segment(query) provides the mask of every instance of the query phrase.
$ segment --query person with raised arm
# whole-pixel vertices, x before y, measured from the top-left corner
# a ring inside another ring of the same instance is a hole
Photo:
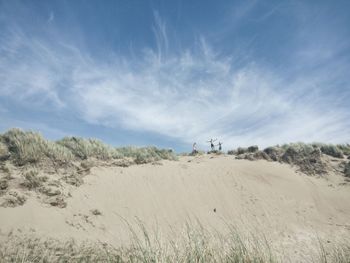
[[[214,142],[218,139],[213,140],[212,138],[208,141],[206,142],[210,142],[211,150],[214,151],[215,149],[215,147]]]

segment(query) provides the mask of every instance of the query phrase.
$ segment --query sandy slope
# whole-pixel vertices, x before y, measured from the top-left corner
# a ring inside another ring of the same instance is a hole
[[[227,223],[237,225],[239,229],[262,232],[271,240],[280,253],[290,254],[298,254],[300,258],[307,255],[317,236],[333,241],[350,237],[350,186],[338,184],[342,180],[332,175],[327,179],[310,177],[297,173],[288,165],[273,162],[259,161],[236,160],[231,156],[201,156],[199,157],[181,157],[179,162],[162,161],[161,165],[148,164],[125,168],[115,167],[101,167],[92,169],[92,173],[85,178],[85,184],[71,192],[72,197],[68,199],[68,206],[62,209],[48,206],[37,201],[35,194],[22,206],[14,208],[0,208],[0,229],[3,234],[10,231],[33,232],[39,235],[60,238],[72,237],[79,240],[90,239],[117,244],[128,240],[130,233],[126,223],[135,224],[137,217],[150,229],[173,235],[180,235],[185,222],[199,220],[206,229],[214,229],[225,232]],[[97,209],[103,213],[97,216],[91,213],[91,209]]]

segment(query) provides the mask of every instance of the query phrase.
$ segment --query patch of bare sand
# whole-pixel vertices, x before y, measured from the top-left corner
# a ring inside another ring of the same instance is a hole
[[[264,234],[278,254],[290,258],[307,259],[311,250],[317,250],[317,237],[334,242],[347,239],[350,233],[350,187],[339,183],[342,179],[333,174],[325,178],[316,178],[297,173],[288,165],[274,162],[238,160],[231,156],[205,156],[181,157],[178,162],[164,161],[160,163],[126,167],[105,167],[93,168],[90,175],[85,177],[85,184],[71,192],[72,196],[67,199],[67,208],[57,208],[38,202],[33,193],[24,205],[13,208],[0,208],[0,229],[3,234],[12,231],[62,239],[73,238],[77,240],[87,239],[109,243],[117,246],[128,241],[131,235],[128,225],[135,226],[138,219],[142,221],[150,232],[160,232],[173,237],[181,234],[186,222],[200,222],[205,229],[222,232],[227,231],[227,224],[232,224],[242,231]]]

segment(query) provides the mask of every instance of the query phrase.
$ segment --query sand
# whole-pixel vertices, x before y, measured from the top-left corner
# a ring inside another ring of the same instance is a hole
[[[139,220],[152,232],[162,233],[163,237],[180,235],[187,222],[200,222],[208,231],[227,232],[227,224],[234,225],[242,231],[264,234],[279,254],[291,258],[306,259],[312,249],[316,249],[317,237],[332,243],[346,240],[350,235],[350,185],[342,183],[344,179],[332,174],[324,178],[310,177],[298,172],[291,166],[275,162],[239,160],[227,155],[217,156],[204,155],[195,157],[180,157],[180,161],[163,161],[158,164],[135,165],[126,168],[118,167],[95,167],[85,178],[85,184],[71,191],[71,197],[67,199],[67,208],[52,207],[39,201],[34,192],[23,206],[12,208],[0,208],[0,230],[3,235],[12,231],[18,233],[32,233],[36,235],[61,239],[90,240],[105,242],[114,245],[126,244],[130,238],[130,230],[128,224],[133,228]],[[102,215],[95,215],[91,212],[96,208]]]

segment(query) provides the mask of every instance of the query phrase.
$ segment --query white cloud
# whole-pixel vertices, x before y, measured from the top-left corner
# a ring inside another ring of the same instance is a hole
[[[113,64],[104,64],[93,59],[77,48],[68,45],[30,38],[20,31],[15,31],[6,38],[1,38],[0,61],[0,95],[25,103],[29,98],[31,105],[48,105],[58,111],[65,109],[74,112],[87,122],[112,127],[122,127],[126,129],[151,132],[175,138],[188,143],[195,141],[201,145],[209,138],[215,137],[225,142],[226,147],[242,145],[258,144],[262,146],[293,141],[310,141],[343,142],[350,139],[349,134],[345,132],[350,128],[348,109],[338,108],[332,101],[334,95],[325,96],[322,91],[328,81],[338,76],[329,70],[328,75],[314,73],[310,75],[306,72],[299,71],[298,77],[291,80],[287,73],[275,72],[256,63],[248,64],[238,69],[232,67],[235,58],[223,58],[202,38],[197,46],[175,54],[169,52],[169,42],[167,37],[165,24],[156,12],[155,30],[158,50],[145,50],[142,56],[131,60],[119,56]],[[312,89],[313,98],[307,95]]]
[[[342,141],[350,139],[343,131],[349,124],[346,118],[349,114],[336,109],[331,113],[323,113],[322,97],[309,98],[301,97],[306,90],[299,87],[304,85],[306,89],[311,85],[318,84],[307,77],[294,83],[288,83],[280,77],[254,64],[238,70],[233,70],[230,66],[230,61],[223,60],[204,52],[196,55],[188,52],[166,59],[161,63],[151,57],[144,59],[137,71],[130,70],[131,66],[114,65],[108,71],[93,64],[76,71],[73,78],[74,95],[79,103],[78,108],[85,120],[109,126],[121,125],[126,128],[153,132],[177,138],[186,142],[197,141],[202,144],[209,138],[218,137],[232,145],[237,145],[257,143],[265,146],[271,144],[292,141]]]

